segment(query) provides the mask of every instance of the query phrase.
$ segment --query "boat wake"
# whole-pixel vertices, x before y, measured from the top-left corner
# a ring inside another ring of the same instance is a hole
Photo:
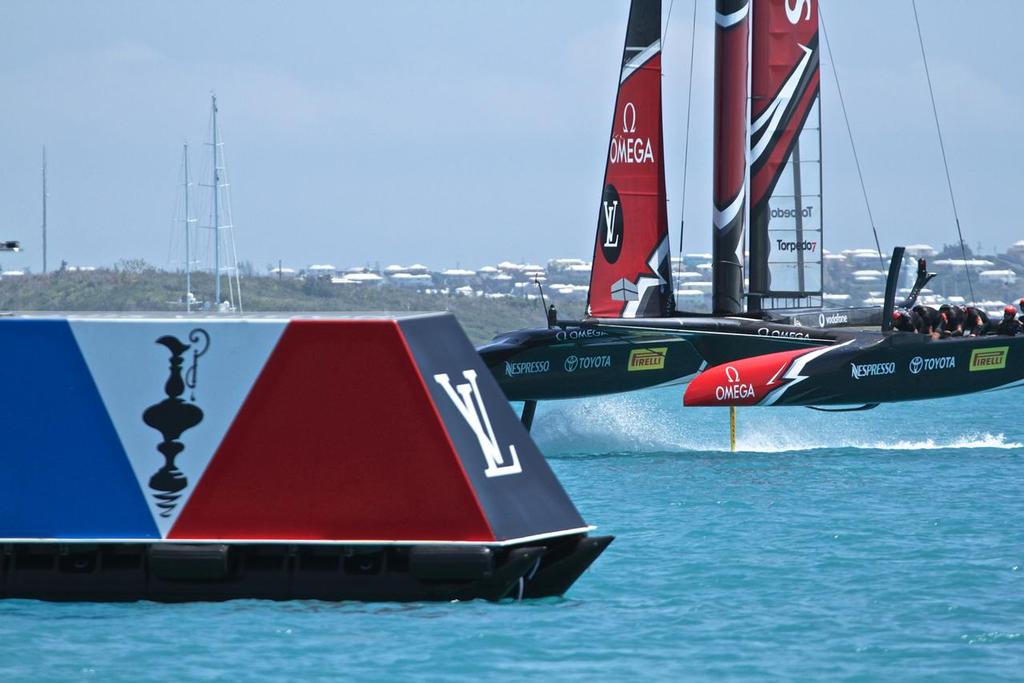
[[[963,435],[949,439],[900,440],[894,442],[872,441],[851,441],[843,442],[837,439],[829,443],[815,443],[812,439],[806,442],[796,439],[788,443],[765,447],[759,443],[750,443],[743,439],[737,439],[737,452],[768,453],[828,449],[838,449],[903,451],[966,449],[1016,449],[1024,447],[1023,443],[1007,440],[1003,433],[994,434],[986,433]]]
[[[540,405],[533,429],[533,436],[544,454],[551,456],[582,454],[691,452],[728,452],[728,412],[721,409],[682,409],[677,393],[650,392],[644,395],[544,403]],[[815,413],[802,408],[768,410],[740,409],[737,433],[737,452],[776,453],[839,449],[903,451],[974,449],[1021,449],[1024,444],[1000,432],[963,430],[923,439],[919,424],[910,419],[894,419],[893,413]],[[940,424],[955,424],[960,421],[948,422],[938,416],[932,416]],[[889,440],[879,438],[879,434],[889,434]]]

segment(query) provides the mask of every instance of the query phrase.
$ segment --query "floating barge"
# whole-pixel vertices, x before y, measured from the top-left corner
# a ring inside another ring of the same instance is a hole
[[[245,598],[351,600],[441,600],[562,595],[613,539],[594,537],[451,314],[209,317],[158,315],[20,315],[0,318],[0,354],[4,356],[0,488],[0,597],[57,600],[177,601]]]

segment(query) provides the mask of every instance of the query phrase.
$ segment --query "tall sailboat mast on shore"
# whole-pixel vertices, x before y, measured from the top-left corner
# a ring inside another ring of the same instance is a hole
[[[207,143],[211,148],[211,182],[205,186],[210,188],[212,192],[210,228],[213,232],[214,286],[214,310],[224,309],[242,312],[240,282],[231,216],[229,189],[223,150],[223,144],[217,120],[218,108],[216,95],[211,92],[211,142]],[[227,277],[228,292],[227,299],[222,298],[222,277],[225,273]]]
[[[213,216],[212,225],[215,232],[214,250],[215,256],[215,304],[219,306],[221,301],[220,239],[219,206],[220,166],[218,157],[220,144],[218,138],[217,113],[218,112],[215,94],[211,94],[212,120],[212,146],[213,158],[212,163],[213,175],[212,196]]]
[[[47,200],[48,196],[47,189],[47,172],[46,147],[43,145],[42,154],[42,270],[43,274],[47,274]]]
[[[189,160],[189,146],[186,141],[183,146],[183,164],[184,212],[185,263],[186,279],[186,288],[185,297],[186,311],[191,312],[193,298],[191,282],[192,255],[191,250],[191,227],[197,220],[191,217],[190,194],[191,182]]]

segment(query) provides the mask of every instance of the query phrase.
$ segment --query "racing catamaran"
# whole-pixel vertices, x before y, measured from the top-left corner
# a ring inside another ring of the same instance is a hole
[[[525,400],[523,421],[530,424],[538,400],[582,397],[690,382],[709,367],[724,367],[708,376],[733,377],[723,364],[766,356],[804,359],[794,373],[822,366],[811,361],[835,350],[857,365],[860,353],[884,356],[893,344],[919,351],[891,363],[898,365],[925,353],[921,345],[933,341],[920,335],[890,334],[888,328],[904,254],[900,247],[893,253],[883,308],[822,309],[822,234],[819,95],[820,81],[817,0],[793,3],[782,0],[716,0],[714,123],[713,312],[709,315],[678,311],[674,302],[668,231],[661,99],[661,0],[633,0],[629,14],[598,218],[586,318],[503,334],[478,349],[510,400]],[[821,403],[875,403],[891,399],[883,389],[878,395],[838,394]],[[744,225],[750,196],[749,291],[744,293]],[[909,308],[931,276],[921,262],[915,287],[901,306]],[[954,393],[993,388],[969,375]],[[708,402],[694,390],[692,405],[730,405],[728,396]],[[965,338],[956,343],[966,348],[993,342]],[[907,398],[936,397],[925,388]],[[790,389],[785,396],[820,396]],[[753,95],[748,119],[748,76]],[[1024,376],[1024,365],[1010,373]]]

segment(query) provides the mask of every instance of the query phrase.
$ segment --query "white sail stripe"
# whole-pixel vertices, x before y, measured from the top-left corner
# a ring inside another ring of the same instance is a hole
[[[806,70],[813,51],[804,45],[798,46],[806,52],[794,72],[786,82],[773,102],[759,118],[752,124],[752,130],[757,131],[765,125],[765,119],[769,117],[768,127],[759,139],[758,143],[751,151],[751,163],[756,162],[764,153],[775,134],[785,112],[786,107],[802,78]]]
[[[770,114],[779,103],[781,98],[777,96],[771,106],[757,119],[753,123],[751,128],[755,131],[763,126]],[[806,68],[806,64],[813,52],[810,48],[802,44],[797,45],[806,52],[798,65],[796,71],[802,77],[802,71]],[[792,74],[780,91],[780,95],[785,89],[793,80]],[[800,81],[798,77],[796,82]]]
[[[740,190],[735,200],[727,207],[723,210],[718,210],[716,206],[713,211],[713,221],[715,228],[721,229],[728,225],[736,216],[742,207],[745,197],[745,187],[741,186]]]
[[[670,248],[668,240],[668,235],[666,234],[659,243],[655,251],[652,255],[647,264],[650,269],[657,274],[659,279],[664,284],[668,284],[661,276],[659,269],[660,264],[670,256]]]
[[[733,13],[726,15],[716,12],[716,24],[724,28],[730,27],[743,20],[749,12],[749,3],[747,3],[739,10]]]
[[[781,101],[779,97],[776,97],[765,110],[751,125],[751,133],[752,135],[758,131],[768,122],[780,105]]]
[[[642,50],[633,56],[623,65],[620,77],[620,84],[624,82],[629,76],[660,51],[661,43],[660,39],[643,48],[627,47],[626,50]]]

